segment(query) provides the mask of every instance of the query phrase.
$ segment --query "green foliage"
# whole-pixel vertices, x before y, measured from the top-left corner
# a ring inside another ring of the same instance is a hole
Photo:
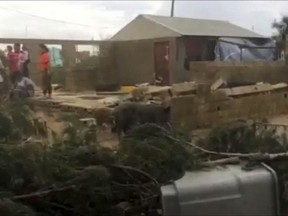
[[[5,107],[0,107],[0,143],[17,143],[21,140],[26,139],[31,136],[40,137],[47,137],[47,128],[45,123],[39,119],[34,119],[32,113],[33,113],[29,106],[23,101],[18,101],[12,103]]]
[[[121,163],[128,165],[132,165],[150,174],[160,182],[166,182],[172,179],[177,179],[183,176],[185,170],[195,168],[199,165],[197,160],[186,147],[173,140],[170,139],[169,136],[179,137],[181,141],[183,137],[177,133],[173,134],[173,130],[168,132],[155,125],[146,124],[137,128],[128,136],[121,141],[118,153],[118,157]]]
[[[147,215],[152,210],[159,207],[160,186],[170,181],[181,178],[186,170],[202,169],[201,163],[212,157],[190,145],[190,136],[171,129],[167,129],[151,124],[146,124],[132,130],[130,134],[120,140],[120,144],[116,152],[105,148],[101,147],[97,140],[97,130],[92,126],[84,129],[74,116],[66,116],[71,122],[64,132],[62,139],[52,145],[44,145],[41,141],[36,143],[35,138],[47,136],[47,129],[41,120],[31,119],[32,111],[23,103],[0,109],[0,177],[0,215],[16,215],[64,216],[125,215],[139,215],[143,213]],[[286,151],[284,140],[275,135],[275,129],[267,129],[243,122],[236,122],[213,130],[208,137],[197,144],[210,151],[223,152],[238,152],[242,153],[259,152],[265,152],[274,153]],[[278,163],[272,166],[281,174],[281,183],[286,182],[286,165]],[[16,130],[18,134],[18,138],[14,135]],[[215,157],[211,159],[217,159],[222,157]]]
[[[279,22],[275,21],[272,23],[272,28],[277,30],[279,34],[281,34],[281,30],[283,26],[283,22],[284,23],[288,26],[288,18],[287,16],[283,16]],[[287,34],[288,32],[288,28],[285,29],[287,30],[283,33]]]
[[[186,147],[168,138],[167,133],[174,136],[172,131],[168,131],[148,125],[136,129],[130,136],[123,139],[117,152],[101,147],[97,141],[96,130],[93,126],[88,128],[78,128],[71,124],[66,128],[63,135],[64,139],[50,146],[35,141],[33,137],[40,137],[45,136],[45,125],[40,125],[41,121],[31,118],[32,112],[25,104],[17,104],[0,110],[0,117],[4,126],[1,132],[3,142],[0,146],[0,181],[1,195],[0,206],[8,201],[15,206],[15,211],[7,211],[7,216],[14,215],[18,212],[26,210],[34,209],[26,215],[33,215],[36,211],[36,215],[69,215],[73,216],[86,215],[123,215],[123,209],[118,204],[124,201],[129,203],[131,211],[141,212],[148,211],[153,202],[153,206],[160,194],[158,182],[163,183],[180,177],[184,174],[184,170],[191,167],[195,161]],[[19,134],[19,139],[13,139],[13,146],[11,137],[16,129]],[[32,137],[30,141],[23,142],[23,137]],[[41,196],[34,195],[34,193],[45,193]]]
[[[37,215],[35,211],[34,211],[30,208],[29,207],[19,203],[14,202],[8,199],[4,199],[0,201],[0,215],[7,216],[35,216]]]
[[[249,124],[245,121],[241,121],[239,122],[235,122],[213,129],[209,135],[206,139],[200,141],[199,146],[200,144],[207,149],[217,152],[240,153],[269,153],[271,154],[287,152],[287,134],[277,134],[277,126],[267,126],[264,124]],[[279,198],[281,202],[281,209],[285,216],[287,211],[285,209],[288,203],[288,191],[286,186],[288,182],[288,177],[287,173],[288,169],[287,159],[285,160],[278,160],[266,161],[266,164],[273,168],[278,176],[278,186],[281,194]],[[224,156],[213,156],[213,157],[205,155],[204,160],[211,159],[218,159]]]
[[[263,127],[256,126],[255,124],[248,124],[244,121],[239,121],[228,124],[222,126],[214,129],[208,136],[204,141],[204,142],[208,149],[214,151],[218,152],[247,153],[253,153],[258,152],[265,153],[270,152],[268,153],[284,152],[286,151],[286,147],[282,145],[276,132],[274,128],[266,129]]]

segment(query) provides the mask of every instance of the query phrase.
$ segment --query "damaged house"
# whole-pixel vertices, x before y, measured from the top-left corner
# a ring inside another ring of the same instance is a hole
[[[132,84],[144,82],[152,82],[155,75],[163,78],[165,84],[169,85],[173,83],[184,81],[188,81],[190,62],[195,61],[271,61],[275,60],[274,56],[275,48],[275,43],[273,39],[266,37],[244,28],[238,26],[226,21],[194,19],[188,18],[171,17],[148,15],[139,15],[110,39],[115,42],[116,62],[121,84]]]

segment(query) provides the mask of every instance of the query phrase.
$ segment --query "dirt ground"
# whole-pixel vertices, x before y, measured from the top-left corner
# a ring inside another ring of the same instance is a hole
[[[59,115],[55,112],[49,112],[38,109],[36,113],[36,116],[46,121],[47,124],[49,128],[54,129],[52,130],[56,132],[56,134],[60,136],[63,132],[68,123],[69,122],[63,121],[59,121]],[[98,133],[98,137],[100,144],[104,147],[111,148],[115,148],[119,144],[118,137],[110,132],[109,128],[106,130],[99,130]],[[268,122],[272,124],[287,125],[288,127],[288,115],[279,115],[272,117],[268,118]],[[73,98],[73,103],[77,104],[75,98],[73,94],[69,94],[61,93],[61,92],[57,94],[56,93],[54,101],[55,100],[65,101],[67,103],[72,103],[71,98]],[[84,98],[83,93],[83,95],[79,95],[78,101],[79,100],[82,107],[85,100],[84,106],[87,102],[87,107],[95,106],[95,107],[99,106],[99,102],[96,103],[97,100],[86,100]],[[195,137],[202,138],[206,136],[209,132],[212,129],[206,128],[208,129],[204,129],[192,131],[191,135]]]
[[[62,136],[63,132],[69,123],[65,121],[59,121],[59,113],[55,112],[50,112],[44,111],[40,109],[37,109],[35,113],[36,117],[37,117],[43,120],[47,123],[48,128],[49,128],[55,132],[58,136]],[[99,129],[98,132],[98,139],[100,143],[101,146],[109,148],[114,148],[118,146],[119,142],[117,135],[111,133],[109,128],[108,128],[104,130]]]

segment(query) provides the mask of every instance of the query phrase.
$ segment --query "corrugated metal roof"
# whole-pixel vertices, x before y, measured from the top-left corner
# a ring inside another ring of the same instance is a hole
[[[226,21],[216,20],[195,19],[191,18],[171,17],[160,16],[150,15],[139,15],[149,20],[159,24],[176,32],[184,36],[213,36],[220,37],[218,36],[229,37],[255,38],[268,38],[264,36]]]

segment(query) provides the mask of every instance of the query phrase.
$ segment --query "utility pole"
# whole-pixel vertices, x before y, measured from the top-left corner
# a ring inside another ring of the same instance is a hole
[[[174,15],[174,6],[175,0],[172,0],[171,5],[171,15],[169,16],[173,17]]]

